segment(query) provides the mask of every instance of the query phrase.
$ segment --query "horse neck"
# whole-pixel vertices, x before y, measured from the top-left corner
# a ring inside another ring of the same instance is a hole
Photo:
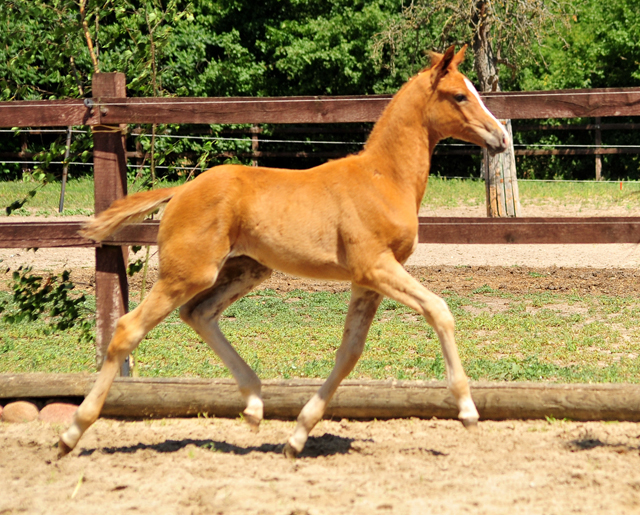
[[[374,127],[366,144],[364,153],[374,158],[376,170],[392,179],[398,187],[406,191],[407,195],[415,198],[418,208],[424,194],[429,173],[432,151],[439,139],[435,131],[430,129],[424,117],[430,97],[427,92],[431,91],[428,79],[427,71],[410,80],[395,96]]]

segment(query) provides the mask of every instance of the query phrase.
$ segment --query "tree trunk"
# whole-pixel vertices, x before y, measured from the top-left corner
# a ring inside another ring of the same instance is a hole
[[[516,173],[516,167],[511,124],[510,120],[504,120],[505,125],[510,137],[510,144],[506,151],[491,157],[487,151],[483,151],[483,176],[486,183],[487,217],[519,217],[521,211]],[[490,30],[485,13],[487,8],[486,0],[477,0],[473,23],[475,27],[473,46],[475,59],[474,66],[478,77],[478,81],[482,91],[500,91],[496,62],[489,37]]]

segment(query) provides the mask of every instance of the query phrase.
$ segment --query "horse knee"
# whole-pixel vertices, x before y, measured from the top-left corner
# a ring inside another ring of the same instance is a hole
[[[430,309],[425,309],[424,315],[430,325],[439,333],[446,332],[444,333],[453,332],[455,325],[455,320],[446,302],[442,298],[437,297],[429,308]]]
[[[144,329],[137,321],[133,312],[123,315],[117,322],[113,336],[107,350],[107,359],[112,355],[118,355],[124,352],[128,354],[144,337],[146,333]]]

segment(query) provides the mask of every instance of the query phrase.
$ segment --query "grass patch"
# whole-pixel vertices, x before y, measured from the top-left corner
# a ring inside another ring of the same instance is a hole
[[[622,207],[629,210],[637,208],[640,192],[640,182],[624,182],[622,191],[618,182],[613,183],[603,182],[566,182],[562,181],[552,182],[530,182],[520,180],[518,184],[521,202],[525,205],[556,203],[571,205],[580,205],[584,207],[605,209],[612,207]],[[425,196],[422,202],[422,206],[451,208],[467,206],[485,206],[486,198],[484,181],[463,179],[448,179],[432,176],[429,181]]]
[[[57,182],[42,185],[36,181],[25,180],[21,181],[6,182],[0,181],[0,214],[4,214],[4,208],[17,200],[25,199],[32,190],[37,190],[36,194],[21,208],[14,211],[11,216],[25,216],[29,215],[46,217],[53,216],[61,216],[58,212],[61,188],[61,183]],[[77,215],[88,216],[93,214],[94,208],[94,184],[92,176],[76,179],[70,178],[65,189],[64,216]],[[131,181],[128,185],[128,192],[133,193],[145,188],[140,184]],[[161,182],[157,187],[168,187],[176,184]]]
[[[566,182],[562,181],[552,182],[519,181],[519,189],[521,197],[529,202],[541,202],[554,201],[569,204],[583,204],[595,207],[622,206],[630,208],[637,207],[640,190],[640,182],[623,182],[623,187],[621,191],[619,182],[598,182],[594,181],[582,182]]]
[[[572,382],[639,382],[640,362],[636,345],[640,332],[635,323],[640,307],[640,299],[597,296],[581,298],[571,294],[553,293],[518,295],[486,292],[461,295],[451,293],[444,295],[456,319],[458,345],[465,370],[472,379],[485,380]],[[333,366],[335,351],[339,344],[348,304],[348,293],[294,291],[286,293],[265,290],[255,292],[238,301],[227,310],[220,325],[230,342],[262,378],[326,378]],[[445,371],[439,342],[425,321],[400,304],[385,299],[375,318],[361,359],[350,378],[424,380],[445,378]],[[33,372],[72,372],[93,371],[94,350],[91,344],[79,344],[75,332],[45,336],[42,332],[43,324],[37,323],[0,324],[0,373]],[[205,343],[173,313],[165,322],[152,331],[139,347],[140,374],[149,377],[229,377],[229,372]],[[500,303],[491,300],[500,297]]]
[[[25,198],[31,190],[37,189],[37,193],[21,208],[13,212],[12,216],[20,215],[53,216],[57,215],[60,198],[61,183],[50,183],[40,187],[36,181],[26,181],[0,182],[0,203],[1,213],[4,214],[4,208],[16,200]],[[85,177],[80,179],[69,179],[65,191],[64,215],[93,215],[94,194],[93,189],[93,180]]]

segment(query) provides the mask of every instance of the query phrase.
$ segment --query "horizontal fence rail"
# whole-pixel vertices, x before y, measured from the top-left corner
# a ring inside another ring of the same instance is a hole
[[[460,217],[419,217],[418,235],[420,244],[593,244],[640,243],[640,217],[548,218],[482,218]],[[156,245],[159,221],[148,221],[127,226],[100,244],[84,238],[78,234],[83,222],[55,222],[0,222],[0,248],[21,248],[86,247],[148,245]]]
[[[82,100],[26,101],[0,102],[0,127],[32,127],[151,123],[172,124],[223,124],[268,123],[279,124],[375,122],[391,99],[391,95],[369,95],[336,97],[282,97],[260,98],[243,97],[227,98],[136,98],[102,97]],[[558,118],[631,116],[640,114],[640,88],[607,88],[605,89],[486,93],[481,95],[490,111],[500,119],[533,119]]]

